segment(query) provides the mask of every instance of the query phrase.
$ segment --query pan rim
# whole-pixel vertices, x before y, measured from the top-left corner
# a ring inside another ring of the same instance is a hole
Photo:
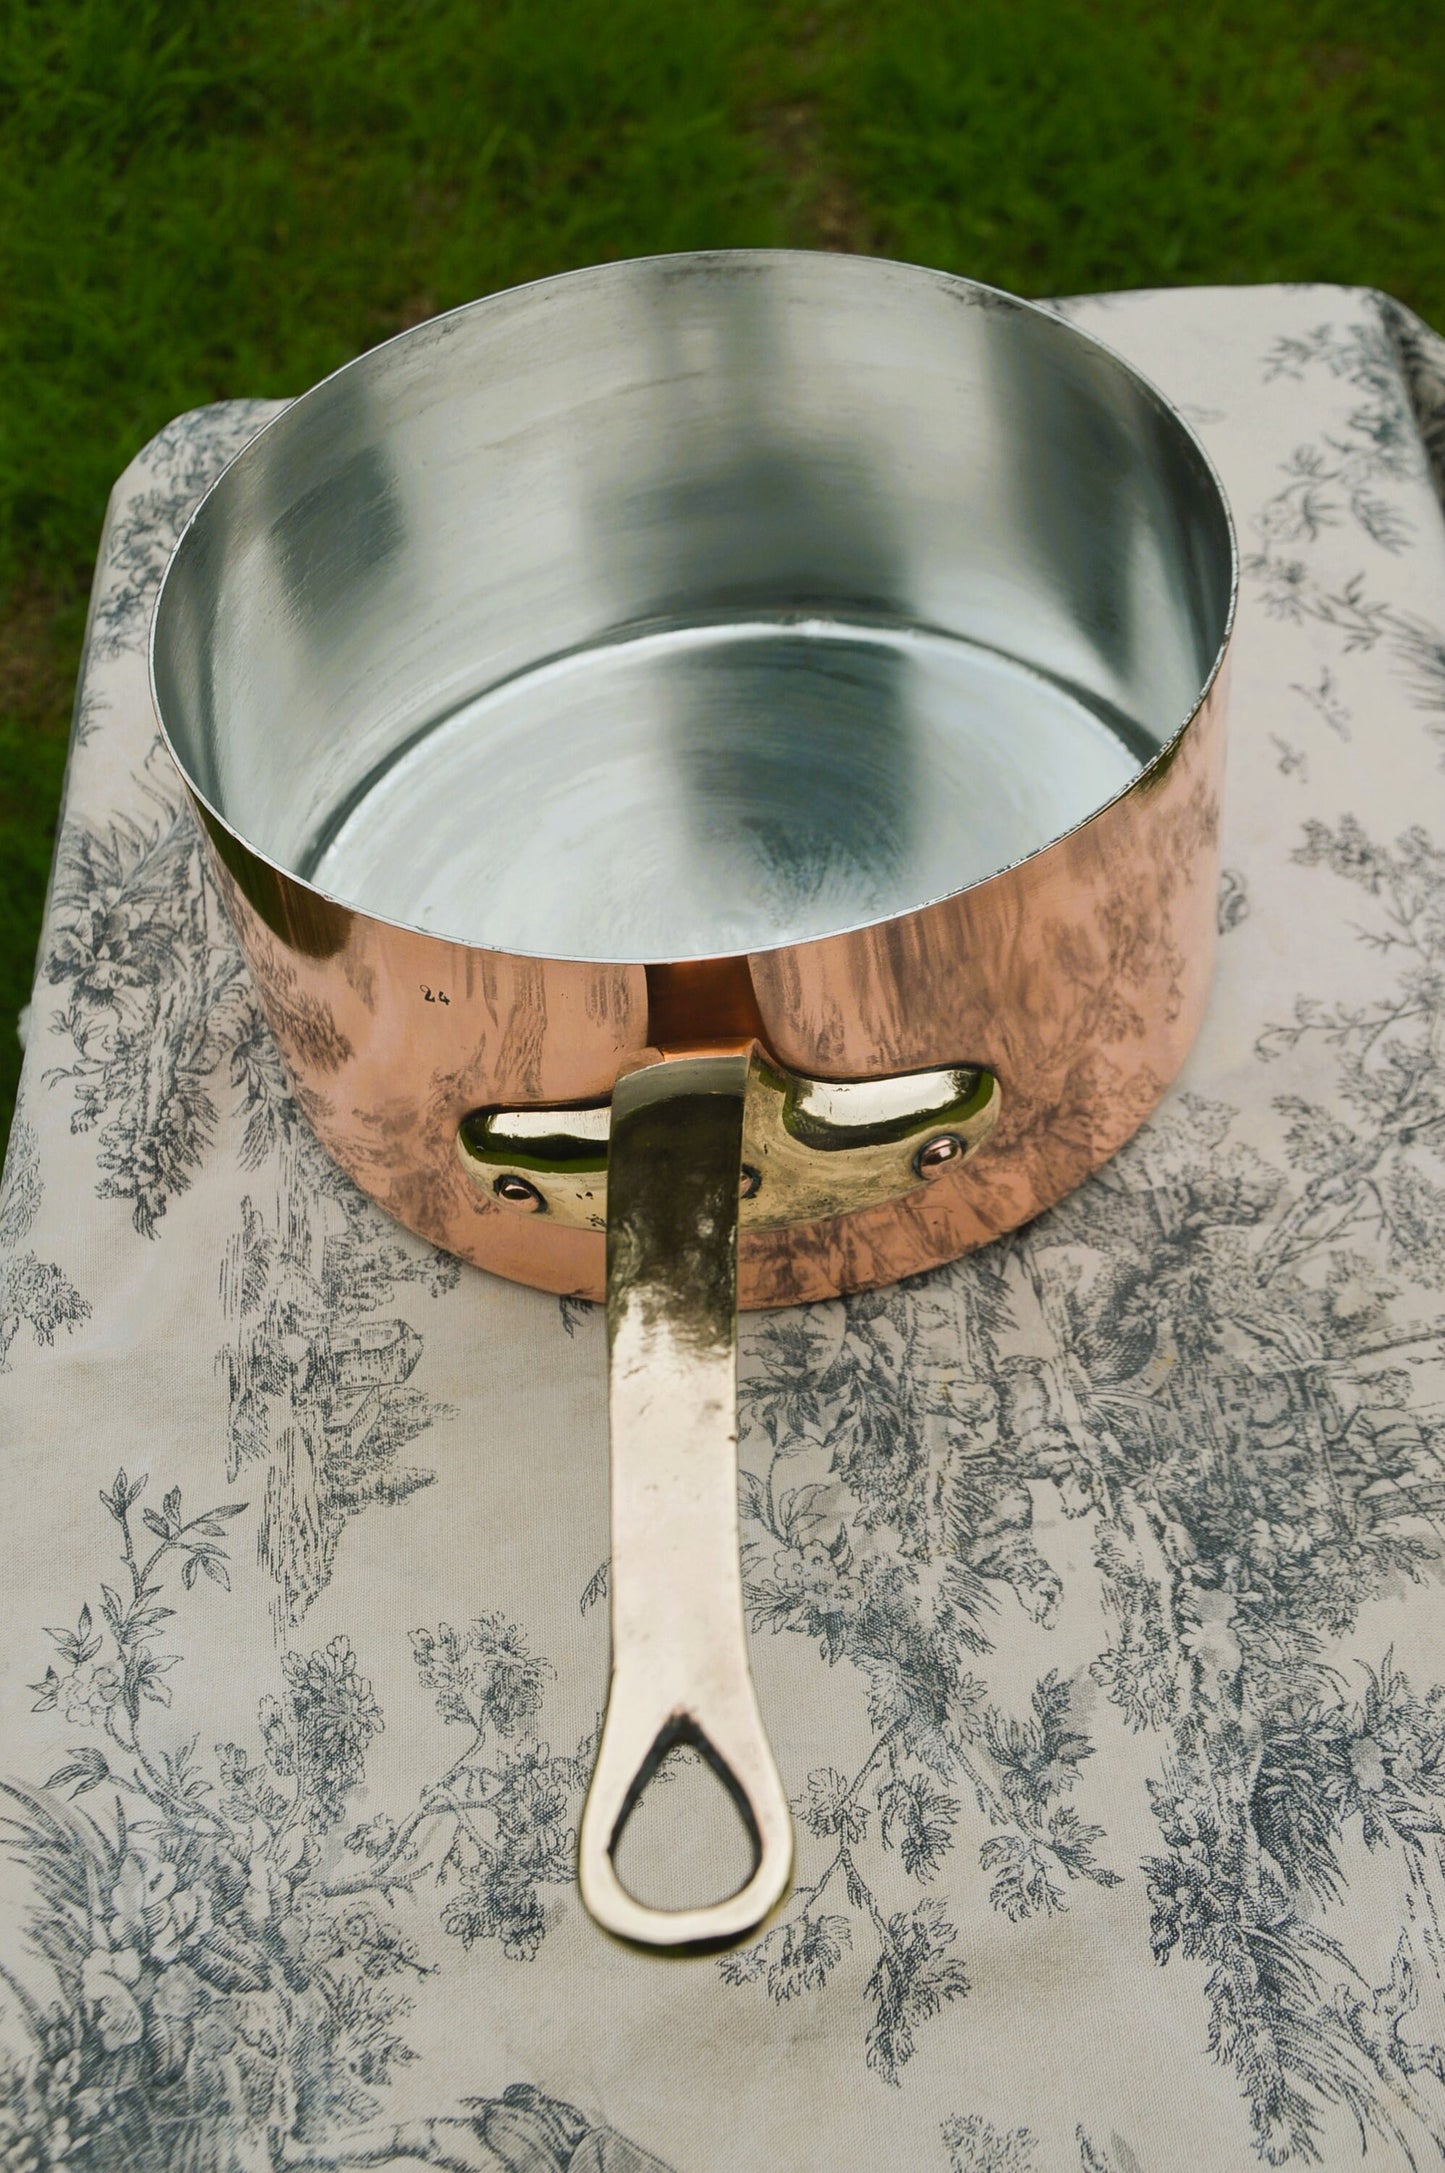
[[[249,860],[285,885],[343,915],[480,956],[514,958],[556,966],[629,968],[750,959],[803,950],[900,924],[988,888],[1058,850],[1170,769],[1191,729],[1209,705],[1223,671],[1237,622],[1241,567],[1234,514],[1217,467],[1192,425],[1149,376],[1098,335],[1077,326],[1047,302],[1032,301],[980,280],[909,261],[860,253],[745,248],[674,252],[611,260],[498,289],[404,329],[347,361],[279,408],[232,456],[192,509],[175,540],[154,596],[146,642],[147,682],[159,735],[188,793],[207,819]],[[1174,433],[1211,491],[1222,518],[1228,558],[1228,587],[1221,632],[1210,664],[1184,717],[1151,757],[1119,789],[1069,826],[989,873],[890,910],[813,933],[736,951],[612,956],[499,945],[445,934],[339,896],[269,853],[242,834],[197,784],[168,727],[157,683],[157,646],[168,587],[189,538],[233,473],[297,408],[401,344],[436,337],[445,326],[500,304],[518,305],[528,296],[658,268],[706,269],[813,263],[874,265],[1043,320],[1060,333],[1098,353],[1123,376]]]

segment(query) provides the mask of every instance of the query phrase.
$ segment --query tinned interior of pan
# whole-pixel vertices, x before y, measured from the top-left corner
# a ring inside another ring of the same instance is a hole
[[[1053,316],[962,280],[872,260],[749,252],[618,264],[516,290],[437,319],[368,354],[298,401],[242,454],[200,509],[165,580],[152,642],[156,695],[174,753],[211,811],[263,858],[368,914],[500,951],[626,962],[717,956],[804,941],[907,912],[1005,869],[1074,827],[1132,783],[1198,706],[1229,630],[1234,550],[1222,493],[1194,438],[1166,403],[1115,357]]]

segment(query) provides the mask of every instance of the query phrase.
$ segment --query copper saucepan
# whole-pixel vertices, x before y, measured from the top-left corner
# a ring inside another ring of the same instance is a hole
[[[877,260],[742,252],[618,263],[500,294],[417,327],[348,366],[287,408],[230,465],[182,534],[158,598],[151,646],[154,698],[302,1107],[330,1154],[384,1207],[431,1241],[494,1273],[608,1302],[613,1491],[611,1692],[579,1843],[583,1900],[602,1925],[639,1944],[698,1950],[748,1937],[787,1891],[792,1829],[749,1671],[736,1534],[736,1311],[863,1290],[947,1261],[1045,1209],[1116,1150],[1160,1098],[1199,1026],[1212,965],[1224,679],[1237,569],[1220,483],[1182,419],[1121,360],[1053,315],[964,280]],[[730,1899],[686,1911],[645,1907],[619,1881],[613,1854],[631,1808],[669,1747],[696,1744],[732,1792],[754,1841],[753,1873]]]

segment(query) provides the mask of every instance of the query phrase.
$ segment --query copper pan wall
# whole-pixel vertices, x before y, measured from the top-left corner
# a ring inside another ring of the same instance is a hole
[[[602,1298],[604,1238],[514,1215],[491,1199],[457,1149],[458,1125],[475,1108],[603,1100],[619,1071],[650,1048],[701,1041],[690,982],[724,1036],[750,1025],[777,1058],[804,1073],[846,1080],[963,1061],[988,1065],[1004,1087],[1000,1124],[980,1156],[903,1203],[793,1230],[743,1236],[739,1287],[744,1307],[780,1305],[886,1284],[948,1260],[1025,1222],[1068,1192],[1133,1134],[1179,1069],[1202,1019],[1213,964],[1227,672],[1221,671],[1199,711],[1167,752],[1125,795],[1059,842],[1006,873],[885,925],[688,969],[513,958],[405,930],[331,904],[266,865],[201,810],[221,885],[302,1108],[328,1150],[357,1183],[410,1228],[476,1265],[551,1291]]]

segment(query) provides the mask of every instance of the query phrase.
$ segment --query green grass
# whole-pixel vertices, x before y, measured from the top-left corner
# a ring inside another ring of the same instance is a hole
[[[406,323],[496,287],[601,258],[698,246],[779,243],[877,250],[966,271],[1028,294],[1179,282],[1318,279],[1377,284],[1445,324],[1445,10],[1434,0],[890,0],[252,0],[0,0],[0,917],[0,1137],[19,1068],[11,1020],[28,993],[91,563],[111,480],[172,413],[227,394],[290,394]]]

